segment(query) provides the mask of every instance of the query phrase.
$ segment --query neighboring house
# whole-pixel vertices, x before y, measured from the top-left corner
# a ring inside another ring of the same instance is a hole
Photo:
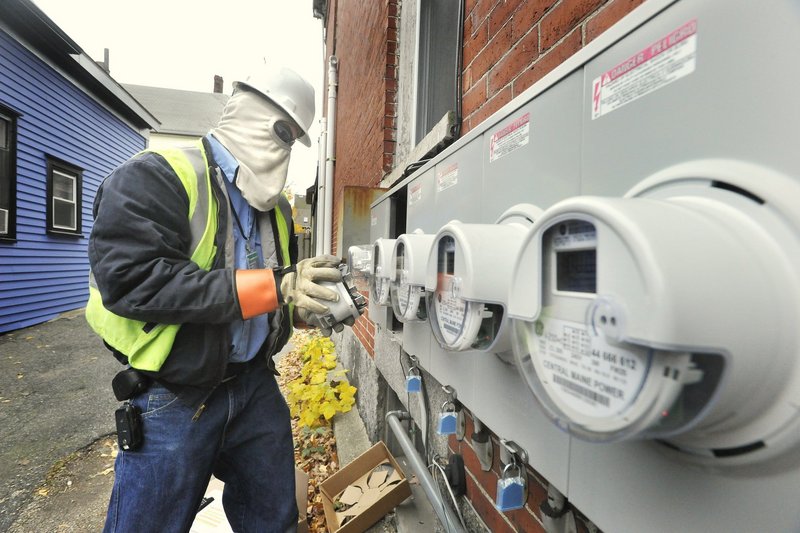
[[[63,312],[82,307],[88,298],[88,273],[87,243],[92,224],[92,205],[99,183],[116,166],[147,145],[148,131],[158,127],[158,121],[136,101],[40,10],[29,0],[4,0],[0,5],[0,333],[44,322]]]
[[[192,143],[207,133],[212,127],[216,126],[225,104],[229,97],[221,92],[221,79],[217,78],[214,92],[210,93],[125,84],[124,88],[160,121],[158,131],[151,132],[149,147],[154,149],[184,146]]]
[[[324,98],[323,116],[330,118],[327,102],[336,101],[334,142],[335,153],[325,155],[327,161],[334,160],[331,254],[345,257],[349,245],[362,244],[346,237],[356,232],[348,224],[348,213],[353,211],[351,190],[389,188],[484,121],[639,5],[643,0],[456,0],[448,2],[432,0],[379,0],[368,2],[337,0],[313,0],[314,16],[323,20],[326,58],[337,57],[338,79],[336,100]],[[402,390],[389,386],[395,377],[404,375],[403,360],[409,356],[399,351],[391,331],[378,328],[365,316],[335,339],[349,375],[359,388],[358,404],[371,440],[392,439],[386,432],[385,413],[393,409],[415,410],[418,403]],[[466,498],[483,523],[492,531],[542,531],[537,513],[547,494],[547,482],[531,470],[528,505],[522,510],[502,515],[494,506],[498,472],[484,472],[467,444],[463,446],[468,469]],[[441,456],[461,449],[463,444],[436,435],[429,426],[421,429]],[[426,373],[427,390],[437,398],[442,396],[438,382]],[[433,418],[443,407],[428,398],[428,411]],[[497,435],[490,435],[495,451],[498,456]],[[397,234],[415,229],[395,228]],[[406,209],[404,196],[397,209]]]

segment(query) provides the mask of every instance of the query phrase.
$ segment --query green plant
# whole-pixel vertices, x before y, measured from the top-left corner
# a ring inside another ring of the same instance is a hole
[[[346,369],[334,370],[337,366],[334,343],[329,339],[321,336],[312,338],[299,350],[303,363],[299,378],[288,383],[287,400],[292,416],[297,417],[301,425],[313,428],[327,423],[335,414],[349,412],[355,401],[356,387],[349,384],[345,378]]]

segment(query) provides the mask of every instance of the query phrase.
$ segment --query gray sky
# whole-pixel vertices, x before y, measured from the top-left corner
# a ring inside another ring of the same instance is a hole
[[[314,182],[318,152],[319,120],[321,113],[323,67],[322,22],[312,16],[312,0],[226,0],[222,2],[202,0],[32,0],[94,60],[103,60],[104,48],[110,48],[110,73],[117,82],[186,90],[212,92],[214,74],[224,77],[224,93],[230,94],[232,81],[246,78],[252,66],[264,60],[289,66],[311,81],[317,91],[317,112],[311,133],[312,147],[307,148],[298,142],[293,150],[288,180],[295,192],[302,192]]]

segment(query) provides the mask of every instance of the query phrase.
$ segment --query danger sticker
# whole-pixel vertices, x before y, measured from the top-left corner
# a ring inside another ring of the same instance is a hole
[[[489,161],[493,162],[511,153],[519,148],[528,144],[530,131],[530,114],[526,113],[505,126],[500,130],[494,133],[491,138],[489,148]]]
[[[551,318],[542,320],[543,328],[536,345],[536,359],[537,371],[553,399],[559,403],[587,416],[598,417],[608,416],[621,412],[635,400],[647,375],[648,363],[646,350],[630,350],[610,344],[600,337],[591,334],[584,324]]]
[[[592,120],[600,117],[692,73],[695,69],[697,41],[697,20],[692,20],[627,59],[595,79],[592,85]]]
[[[409,186],[408,193],[407,205],[411,206],[418,202],[422,199],[422,184],[418,182]]]
[[[458,163],[454,163],[440,170],[437,170],[437,191],[440,192],[453,186],[458,183]]]

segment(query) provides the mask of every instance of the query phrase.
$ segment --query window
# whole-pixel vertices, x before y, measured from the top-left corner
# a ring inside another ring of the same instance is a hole
[[[73,234],[79,235],[81,231],[81,191],[82,171],[74,166],[49,158],[48,164],[47,201],[47,228],[49,232]]]
[[[456,111],[456,87],[458,63],[458,49],[461,45],[459,31],[459,0],[419,0],[419,36],[416,108],[415,144],[420,142],[449,111]]]
[[[16,178],[16,115],[0,106],[0,239],[15,239]]]

